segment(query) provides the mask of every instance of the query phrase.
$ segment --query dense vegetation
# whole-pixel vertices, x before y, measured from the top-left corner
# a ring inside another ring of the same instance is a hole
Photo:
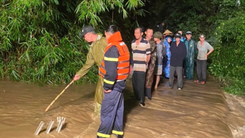
[[[118,17],[114,18],[121,20],[127,17],[128,11],[136,11],[135,8],[144,5],[140,0],[130,0],[123,3],[119,0],[109,0],[98,3],[96,0],[84,0],[81,2],[73,0],[1,0],[0,3],[1,7],[0,18],[0,49],[1,53],[0,58],[0,77],[11,80],[55,84],[66,83],[70,81],[78,70],[82,67],[86,59],[86,55],[89,47],[79,36],[81,29],[84,24],[93,24],[99,31],[110,23],[114,22],[108,14],[114,10]],[[97,77],[97,68],[95,67],[81,80],[86,81],[95,82]],[[103,26],[96,26],[99,22],[101,25],[103,21]],[[131,24],[129,20],[127,24]]]
[[[90,24],[94,26],[98,32],[102,32],[110,24],[116,24],[121,28],[123,35],[125,41],[129,44],[133,37],[133,28],[140,25],[146,27],[150,27],[154,28],[164,20],[168,29],[174,32],[180,29],[184,31],[191,30],[194,34],[194,39],[198,41],[198,33],[205,33],[207,40],[214,46],[215,50],[210,57],[209,72],[221,82],[226,91],[237,94],[244,94],[245,86],[245,60],[244,56],[245,46],[245,14],[244,10],[245,2],[238,0],[206,0],[202,1],[192,0],[178,0],[174,1],[170,0],[106,0],[102,1],[94,0],[14,0],[1,0],[0,26],[0,77],[4,79],[17,80],[32,82],[55,84],[66,83],[70,81],[74,75],[84,64],[89,46],[84,40],[78,37],[82,26],[86,24]],[[94,66],[93,68],[80,82],[85,81],[96,82],[97,70]]]
[[[243,12],[236,14],[238,15],[228,20],[224,21],[216,28],[214,36],[216,38],[217,42],[216,44],[215,42],[215,47],[216,51],[213,53],[212,58],[212,62],[209,68],[212,75],[213,75],[221,82],[224,87],[224,89],[228,92],[236,94],[245,94],[245,57],[245,12]]]
[[[216,78],[227,92],[237,94],[245,94],[245,57],[244,59],[245,51],[245,10],[244,12],[245,2],[238,0],[237,1],[231,0],[206,0],[202,1],[192,0],[178,0],[174,1],[170,0],[165,0],[164,2],[160,0],[151,0],[147,5],[146,10],[151,11],[151,16],[149,16],[149,24],[152,28],[156,28],[156,24],[160,24],[164,20],[168,30],[175,32],[179,30],[183,30],[183,32],[190,30],[194,33],[193,38],[198,42],[198,35],[202,33],[206,34],[206,40],[211,43],[214,47],[215,51],[210,55],[209,60],[209,70],[210,74]],[[143,21],[144,17],[140,20]],[[156,22],[150,22],[152,21],[158,21]]]

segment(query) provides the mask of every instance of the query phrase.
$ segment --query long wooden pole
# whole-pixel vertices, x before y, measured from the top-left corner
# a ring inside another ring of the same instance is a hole
[[[46,113],[48,110],[53,104],[65,91],[74,81],[73,79],[61,92],[50,104],[45,110]]]

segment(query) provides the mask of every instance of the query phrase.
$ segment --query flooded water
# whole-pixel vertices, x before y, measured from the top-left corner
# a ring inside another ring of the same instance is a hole
[[[243,134],[243,126],[245,126],[245,121],[244,117],[245,109],[242,105],[242,100],[230,95],[224,94],[216,83],[210,81],[205,85],[196,84],[191,81],[185,81],[184,88],[181,92],[175,88],[173,89],[168,88],[167,83],[162,83],[158,90],[153,93],[153,97],[151,101],[147,99],[145,107],[141,107],[135,100],[132,90],[131,82],[128,80],[126,89],[124,93],[125,97],[125,124],[124,137],[127,138],[230,138],[234,137],[238,138],[242,138]],[[0,138],[95,138],[100,122],[99,117],[93,117],[93,105],[95,85],[90,84],[84,85],[72,85],[66,91],[51,107],[48,112],[44,111],[50,103],[62,90],[65,86],[41,86],[19,82],[0,81]],[[49,120],[56,120],[57,116],[66,117],[66,123],[60,133],[56,133],[56,121],[49,135],[45,133]],[[46,122],[41,132],[37,137],[33,134],[41,121]],[[113,134],[111,137],[114,138]]]

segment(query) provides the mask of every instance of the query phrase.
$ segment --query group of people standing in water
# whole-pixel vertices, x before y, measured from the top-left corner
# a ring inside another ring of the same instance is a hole
[[[184,38],[182,35],[182,31],[180,30],[175,34],[168,30],[165,30],[162,34],[159,30],[154,33],[152,28],[147,28],[144,33],[142,28],[139,27],[134,30],[135,40],[131,43],[132,53],[131,65],[133,69],[132,83],[135,95],[139,102],[141,106],[145,106],[145,97],[151,100],[151,94],[153,89],[157,90],[160,80],[160,76],[169,79],[169,87],[173,89],[174,87],[174,80],[177,76],[177,89],[182,91],[183,87],[183,78],[191,80],[195,79],[194,78],[194,64],[196,60],[197,80],[194,80],[195,83],[205,84],[206,82],[207,57],[212,53],[213,47],[209,43],[205,41],[205,36],[202,34],[199,35],[200,42],[199,40],[197,44],[192,38],[192,31],[187,31]],[[145,35],[145,38],[142,36]]]
[[[92,26],[84,26],[80,35],[82,37],[90,44],[86,62],[80,70],[76,74],[73,79],[75,81],[84,76],[95,63],[99,68],[99,76],[95,94],[95,115],[100,115],[101,123],[97,133],[97,138],[109,138],[112,133],[118,138],[123,138],[123,122],[124,100],[122,92],[125,88],[127,76],[131,73],[132,75],[132,83],[135,96],[141,106],[145,106],[145,97],[152,98],[152,88],[157,90],[160,80],[160,76],[163,76],[169,79],[169,84],[170,88],[173,88],[175,75],[177,75],[177,89],[180,90],[183,88],[183,76],[187,79],[193,79],[195,55],[197,54],[197,73],[198,79],[193,82],[204,84],[206,83],[207,56],[213,51],[213,47],[209,43],[205,41],[205,37],[202,33],[199,37],[200,41],[196,45],[195,41],[191,38],[193,32],[189,31],[186,32],[186,37],[182,37],[182,31],[178,31],[174,36],[171,31],[167,30],[162,33],[158,31],[153,34],[153,29],[149,28],[144,31],[141,27],[135,28],[134,33],[135,38],[131,43],[132,54],[130,54],[128,48],[122,39],[121,33],[119,32],[118,27],[114,25],[111,25],[104,31],[105,37],[101,34],[97,34]]]

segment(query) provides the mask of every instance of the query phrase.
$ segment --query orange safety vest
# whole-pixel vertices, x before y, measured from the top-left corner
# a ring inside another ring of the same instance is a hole
[[[113,42],[109,44],[108,45],[105,50],[105,54],[106,53],[108,49],[112,46],[116,46],[119,52],[118,62],[117,71],[117,81],[123,80],[127,80],[126,79],[129,73],[129,68],[130,64],[129,59],[130,61],[130,56],[129,51],[125,43],[123,42]],[[102,62],[102,63],[99,69],[99,75],[103,77],[106,73],[104,61],[104,58]]]

